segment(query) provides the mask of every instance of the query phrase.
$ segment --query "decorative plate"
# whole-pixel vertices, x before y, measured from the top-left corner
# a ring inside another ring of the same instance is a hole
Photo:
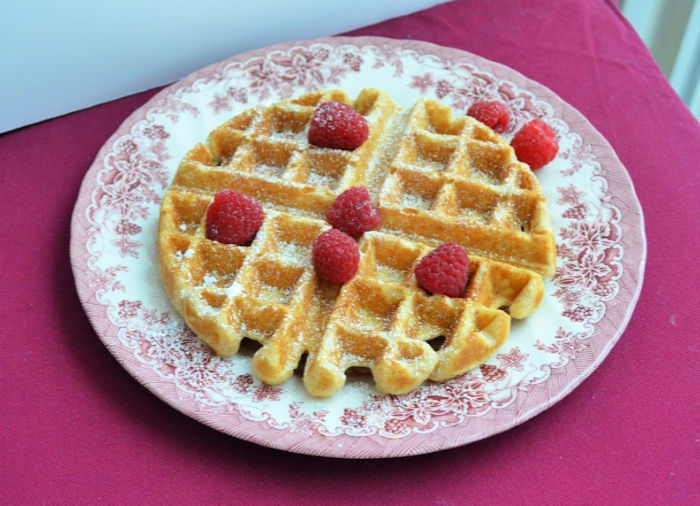
[[[340,37],[279,45],[239,55],[203,69],[165,89],[131,115],[102,148],[83,181],[72,220],[71,261],[80,299],[99,337],[124,368],[160,398],[187,415],[232,436],[287,451],[345,458],[386,457],[425,453],[462,445],[498,433],[533,417],[568,394],[600,364],[624,330],[640,293],[646,252],[642,212],[628,174],[607,142],[580,113],[546,88],[504,66],[462,51],[421,42],[367,37]],[[183,155],[215,127],[246,108],[320,88],[341,87],[352,96],[365,86],[386,89],[397,103],[408,107],[421,96],[433,97],[462,112],[476,99],[498,99],[507,103],[512,115],[507,140],[528,119],[543,117],[560,136],[560,155],[536,174],[547,196],[558,248],[556,276],[546,282],[546,296],[540,308],[526,320],[514,321],[509,339],[490,361],[472,372],[444,384],[428,383],[411,393],[399,396],[381,395],[362,377],[350,379],[343,390],[328,400],[308,397],[297,375],[281,386],[265,386],[251,375],[250,353],[223,359],[216,356],[192,334],[170,304],[160,282],[155,241],[160,201]]]

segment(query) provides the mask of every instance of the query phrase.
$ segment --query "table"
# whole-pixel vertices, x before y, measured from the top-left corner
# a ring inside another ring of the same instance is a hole
[[[617,345],[596,371],[566,398],[535,418],[507,432],[467,446],[423,456],[383,460],[337,460],[284,453],[231,438],[182,415],[152,395],[120,367],[98,339],[82,309],[73,284],[68,253],[70,217],[82,179],[100,147],[124,119],[158,90],[151,90],[0,136],[0,203],[3,244],[0,263],[6,294],[0,321],[0,333],[5,345],[1,356],[0,413],[4,421],[1,436],[0,494],[8,504],[171,504],[175,503],[322,504],[384,504],[388,499],[405,504],[464,504],[474,501],[499,504],[700,504],[698,428],[697,301],[695,253],[698,249],[700,126],[667,83],[645,46],[611,0],[552,2],[537,0],[479,2],[464,0],[354,31],[349,35],[372,35],[423,40],[463,49],[509,66],[542,83],[580,110],[611,143],[630,174],[645,212],[648,253],[645,281],[636,311]]]

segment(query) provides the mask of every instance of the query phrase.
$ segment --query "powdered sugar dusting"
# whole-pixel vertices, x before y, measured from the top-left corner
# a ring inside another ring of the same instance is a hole
[[[281,242],[278,245],[278,253],[285,262],[304,265],[311,265],[311,245],[303,245],[293,242]]]
[[[471,221],[480,223],[484,224],[488,221],[490,213],[486,212],[480,212],[473,209],[464,208],[460,210],[460,214],[464,217]]]
[[[234,297],[240,294],[243,290],[243,286],[237,281],[236,281],[230,285],[226,290],[226,295],[229,299],[230,298]]]
[[[307,128],[299,131],[285,130],[280,130],[273,132],[270,136],[271,139],[281,141],[293,141],[300,144],[300,147],[304,147],[304,145],[308,144],[308,139]]]
[[[321,186],[333,189],[336,185],[339,179],[339,178],[330,176],[325,174],[317,173],[319,172],[310,171],[308,179],[309,183],[315,186]]]
[[[183,259],[187,259],[191,258],[194,254],[195,253],[193,249],[192,248],[188,248],[187,250],[183,252],[179,250],[175,253],[176,260],[179,262],[183,262]]]
[[[425,210],[429,209],[431,205],[430,201],[425,199],[418,195],[410,193],[404,193],[402,196],[402,205],[406,207]]]
[[[253,171],[263,176],[274,178],[282,178],[286,167],[282,166],[277,166],[265,164],[257,164]]]
[[[447,168],[447,164],[443,162],[438,161],[425,158],[421,158],[418,163],[411,166],[418,170],[430,172],[434,171],[439,172],[445,171]]]
[[[259,296],[268,301],[273,301],[282,304],[286,304],[289,302],[293,292],[293,286],[280,287],[264,284],[259,287]]]
[[[406,272],[378,263],[376,266],[376,274],[379,279],[385,281],[397,284],[402,284],[406,277]]]
[[[400,138],[410,111],[400,110],[398,114],[394,115],[386,127],[390,135],[386,140],[384,150],[376,150],[368,168],[368,174],[369,174],[367,187],[373,200],[376,201],[383,199],[383,193],[387,190],[393,177],[387,177],[388,170],[398,149]]]
[[[216,276],[209,272],[208,272],[204,274],[203,278],[202,283],[204,286],[208,286],[215,285],[217,282],[217,276]]]

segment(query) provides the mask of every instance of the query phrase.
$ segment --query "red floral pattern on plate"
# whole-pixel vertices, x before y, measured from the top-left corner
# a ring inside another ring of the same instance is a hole
[[[577,113],[549,91],[507,68],[463,52],[423,43],[369,38],[341,38],[279,46],[242,55],[205,69],[162,92],[131,116],[102,150],[87,175],[75,209],[70,254],[81,299],[101,339],[126,368],[156,394],[179,409],[223,431],[256,442],[299,452],[347,457],[405,455],[465,444],[526,420],[570,391],[602,360],[621,333],[625,322],[607,315],[609,303],[621,304],[628,318],[639,291],[645,253],[641,213],[623,167],[602,137]],[[506,101],[512,117],[506,136],[533,117],[544,117],[557,131],[562,149],[556,161],[538,173],[548,198],[558,241],[558,268],[539,311],[523,322],[514,323],[509,340],[493,359],[470,373],[443,384],[430,382],[405,396],[381,396],[362,378],[351,378],[342,392],[330,400],[311,399],[296,376],[281,386],[263,385],[250,374],[250,357],[218,358],[188,330],[160,287],[154,240],[160,199],[183,154],[214,127],[246,107],[327,86],[340,86],[353,93],[367,83],[387,89],[406,106],[422,95],[437,97],[460,111],[481,98]],[[565,381],[549,382],[552,368],[564,373]],[[530,402],[513,402],[528,395]]]

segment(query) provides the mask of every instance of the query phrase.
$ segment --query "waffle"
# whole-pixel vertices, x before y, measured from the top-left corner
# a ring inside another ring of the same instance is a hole
[[[326,398],[343,388],[349,368],[368,368],[380,393],[400,394],[412,390],[426,380],[447,381],[485,362],[509,335],[511,318],[525,318],[537,308],[544,294],[543,278],[554,274],[555,247],[543,192],[528,166],[518,162],[506,141],[481,123],[467,116],[453,117],[449,108],[433,100],[421,99],[409,111],[398,107],[384,91],[365,88],[353,103],[342,90],[320,91],[242,112],[210,133],[206,145],[198,144],[186,154],[162,202],[158,238],[160,270],[166,292],[191,329],[220,356],[234,355],[244,337],[261,343],[251,360],[254,374],[268,384],[281,384],[297,370],[306,355],[302,379],[309,394]],[[323,217],[337,195],[351,186],[366,186],[382,218],[380,229],[365,233],[357,242],[362,256],[356,277],[341,286],[329,283],[316,276],[310,256],[313,239],[330,227]],[[226,245],[206,239],[206,212],[215,192],[230,188],[256,198],[264,208],[265,221],[250,246]],[[317,103],[330,100],[347,102],[366,118],[371,128],[367,141],[354,151],[318,148],[307,144],[308,123]],[[460,243],[470,254],[470,273],[466,296],[459,298],[430,295],[417,286],[413,270],[421,258],[439,244],[449,241]]]

